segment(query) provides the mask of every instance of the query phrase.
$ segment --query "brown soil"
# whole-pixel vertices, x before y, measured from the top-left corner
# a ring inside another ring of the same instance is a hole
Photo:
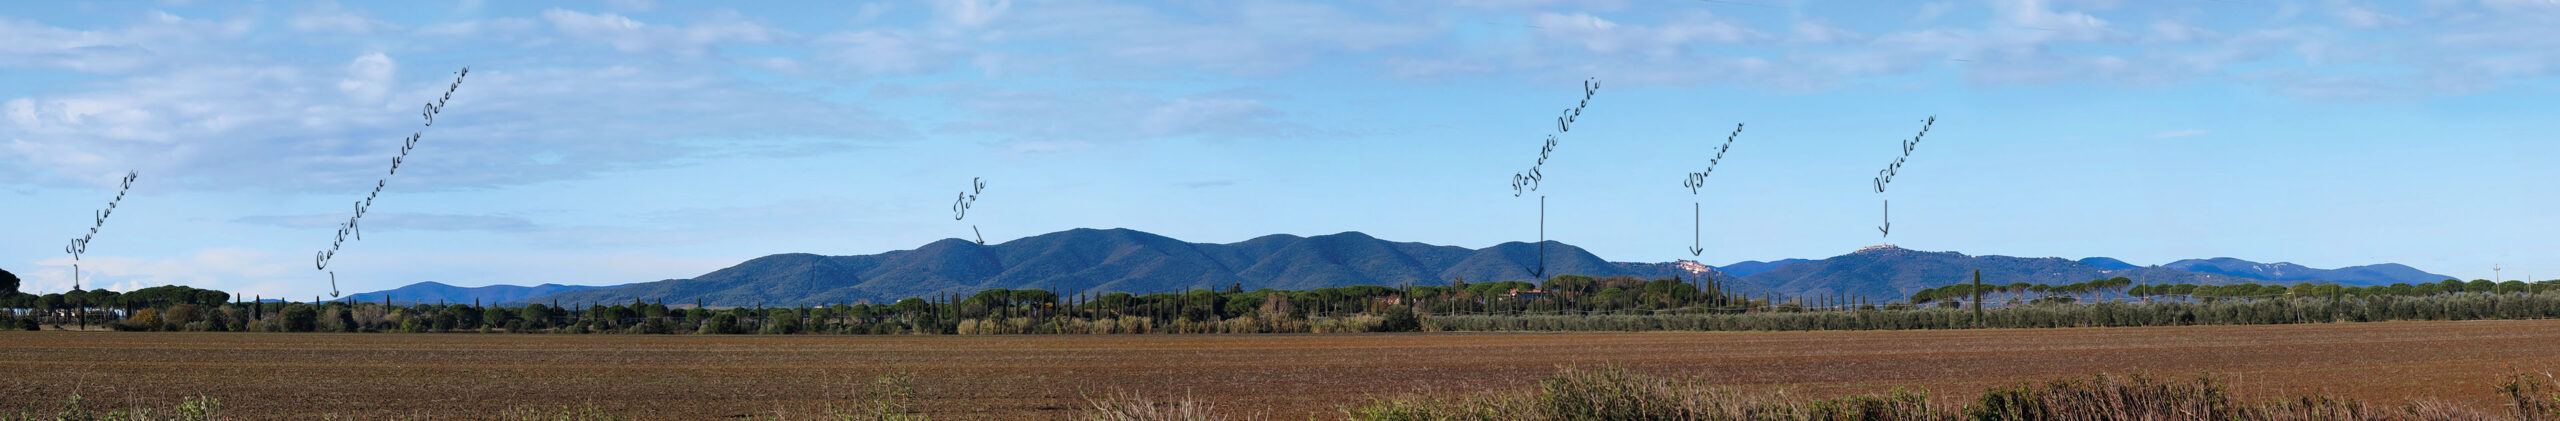
[[[2388,404],[2434,398],[2492,409],[2498,404],[2494,384],[2503,373],[2560,369],[2560,320],[2080,329],[1854,332],[1049,336],[694,336],[439,334],[327,334],[0,332],[0,412],[51,410],[76,391],[94,407],[167,406],[188,395],[214,395],[233,419],[340,417],[491,418],[511,408],[594,404],[606,411],[641,419],[695,419],[811,411],[857,403],[872,377],[892,371],[914,373],[921,409],[937,419],[1060,419],[1080,411],[1087,399],[1121,391],[1206,401],[1224,412],[1257,413],[1272,419],[1332,418],[1369,396],[1524,389],[1562,365],[1621,366],[1651,374],[1702,377],[1718,384],[1779,387],[1811,395],[1878,392],[1898,387],[1934,390],[1941,398],[1966,399],[1988,386],[2106,373],[2183,377],[2209,373],[2250,397],[2330,394]]]

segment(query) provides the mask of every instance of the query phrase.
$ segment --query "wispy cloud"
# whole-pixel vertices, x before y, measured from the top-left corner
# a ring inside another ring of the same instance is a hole
[[[367,231],[396,231],[403,230],[448,231],[528,232],[543,229],[530,220],[512,216],[377,212],[369,212],[359,222],[359,229]],[[303,215],[264,215],[235,218],[233,222],[246,224],[318,231],[332,229],[347,221],[349,214],[307,214]]]
[[[719,70],[673,65],[546,66],[533,68],[477,67],[459,88],[435,127],[420,127],[416,104],[441,97],[454,69],[403,72],[422,67],[394,55],[374,52],[332,62],[209,65],[107,80],[84,88],[0,99],[0,162],[27,170],[0,172],[1,181],[47,184],[94,183],[92,175],[137,170],[147,174],[184,174],[185,187],[203,189],[345,190],[368,186],[382,177],[406,136],[420,131],[422,139],[394,182],[408,188],[434,190],[483,187],[579,178],[603,171],[671,165],[683,158],[734,150],[739,142],[797,143],[906,138],[904,125],[859,106],[759,87]],[[706,141],[718,142],[719,148],[696,146]]]

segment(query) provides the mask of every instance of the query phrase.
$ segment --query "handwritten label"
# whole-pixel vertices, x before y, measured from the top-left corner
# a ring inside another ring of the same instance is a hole
[[[93,226],[81,237],[72,239],[65,249],[66,253],[75,258],[75,284],[74,289],[79,289],[80,270],[79,263],[81,256],[85,254],[96,235],[102,227],[104,223],[120,205],[121,199],[125,197],[134,181],[138,180],[138,173],[130,171],[122,180],[118,193],[105,208],[94,213]]]
[[[966,214],[983,191],[986,185],[981,178],[973,178],[970,189],[959,193],[952,207],[956,221],[965,219]]]
[[[1738,123],[1736,128],[1721,147],[1717,148],[1715,157],[1710,160],[1710,165],[1702,172],[1693,172],[1689,173],[1683,185],[1691,190],[1694,196],[1698,190],[1713,171],[1743,129],[1743,124]]]
[[[1879,170],[1878,174],[1874,179],[1874,185],[1877,193],[1884,193],[1888,185],[1898,173],[1899,168],[1905,163],[1907,159],[1934,123],[1934,115],[1924,122],[1924,126],[1915,137],[1901,142],[1901,154],[1893,162],[1883,169]]]
[[[1743,123],[1737,123],[1736,129],[1732,132],[1720,147],[1715,149],[1716,152],[1705,171],[1688,173],[1682,185],[1691,190],[1693,195],[1696,194],[1730,148],[1744,127]],[[1700,203],[1693,200],[1693,245],[1688,249],[1694,257],[1702,255],[1703,251],[1702,240],[1702,218],[1700,208]]]
[[[1599,81],[1588,79],[1584,82],[1584,95],[1575,107],[1564,110],[1557,119],[1557,131],[1546,136],[1536,161],[1527,171],[1516,173],[1510,185],[1515,191],[1514,197],[1518,197],[1527,191],[1536,191],[1543,180],[1541,169],[1559,143],[1560,136],[1569,131],[1600,86]]]
[[[1885,168],[1880,170],[1874,180],[1875,191],[1880,194],[1885,192],[1887,187],[1898,173],[1898,171],[1934,123],[1935,117],[1931,116],[1925,121],[1922,130],[1912,138],[1901,142],[1901,154],[1890,164]],[[1880,236],[1889,238],[1890,228],[1889,199],[1884,201],[1883,208],[1883,225],[1879,225]]]
[[[959,193],[952,207],[956,220],[964,220],[968,211],[974,204],[987,185],[982,178],[973,178],[969,189]],[[984,244],[983,236],[973,224],[972,229],[978,244]]]
[[[387,185],[388,176],[396,175],[398,169],[405,163],[405,157],[418,145],[424,131],[420,130],[405,139],[387,174],[378,181],[366,198],[353,204],[353,214],[338,227],[335,238],[328,250],[317,252],[315,258],[315,270],[325,270],[335,254],[351,236],[357,240],[361,240],[359,221],[369,210],[373,202]],[[469,70],[467,66],[456,73],[457,77],[448,85],[448,89],[435,101],[424,104],[422,112],[423,126],[431,126],[453,94],[467,76]],[[334,272],[330,272],[333,298],[338,295]]]

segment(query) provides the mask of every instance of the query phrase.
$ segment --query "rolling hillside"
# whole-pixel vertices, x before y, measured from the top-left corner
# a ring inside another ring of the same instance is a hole
[[[1769,262],[1745,261],[1720,269],[1685,261],[1662,263],[1611,262],[1572,245],[1555,242],[1540,244],[1509,242],[1480,249],[1383,240],[1356,231],[1317,236],[1271,235],[1229,244],[1194,243],[1129,229],[1076,229],[987,245],[956,239],[940,240],[915,249],[856,256],[827,256],[794,253],[765,256],[692,278],[510,297],[517,302],[623,302],[637,299],[715,305],[781,305],[874,302],[1001,288],[1037,288],[1065,293],[1102,292],[1158,293],[1189,289],[1264,288],[1296,290],[1357,285],[1444,285],[1450,282],[1535,281],[1542,266],[1545,275],[1630,276],[1649,278],[1715,279],[1741,293],[1798,296],[1848,295],[1879,301],[1901,300],[1918,290],[1968,281],[1973,270],[1981,270],[1987,283],[2065,284],[2121,276],[2147,283],[2297,283],[2317,280],[2359,284],[2378,279],[2443,278],[2389,263],[2323,271],[2287,264],[2264,265],[2233,259],[2190,260],[2146,268],[2110,258],[2035,258],[1918,251],[1883,245],[1821,260],[1785,259]],[[439,297],[424,291],[394,292],[396,299]]]
[[[2195,272],[2218,274],[2246,278],[2274,281],[2304,281],[2317,280],[2352,285],[2386,285],[2396,283],[2419,283],[2438,282],[2455,277],[2428,273],[2408,266],[2390,263],[2356,266],[2334,269],[2317,269],[2286,262],[2268,264],[2226,257],[2208,259],[2188,259],[2167,264],[2163,267]]]
[[[1881,301],[1901,300],[1922,289],[1968,282],[1973,271],[1980,270],[1986,284],[2008,284],[2020,282],[2046,284],[2065,284],[2121,276],[2140,279],[2147,283],[2224,284],[2267,281],[2216,274],[2190,272],[2165,268],[2140,268],[2109,270],[2080,261],[2053,257],[2029,258],[1990,255],[1972,256],[1954,252],[1924,252],[1889,246],[1876,246],[1824,260],[1793,264],[1745,277],[1744,284],[1791,296],[1818,296],[1847,295]]]
[[[781,305],[891,301],[902,298],[1000,288],[1035,288],[1063,292],[1092,291],[1146,293],[1227,287],[1301,289],[1358,285],[1443,285],[1460,278],[1470,282],[1539,280],[1532,272],[1543,265],[1546,273],[1657,278],[1710,276],[1730,282],[1735,279],[1701,265],[1609,262],[1571,245],[1548,241],[1542,263],[1539,244],[1511,242],[1480,249],[1381,240],[1356,231],[1317,236],[1270,235],[1232,244],[1192,243],[1129,229],[1073,229],[988,246],[951,238],[914,249],[859,256],[784,254],[762,257],[696,277],[552,294],[523,300],[527,302],[621,302],[635,299],[690,303],[698,298],[708,305]]]

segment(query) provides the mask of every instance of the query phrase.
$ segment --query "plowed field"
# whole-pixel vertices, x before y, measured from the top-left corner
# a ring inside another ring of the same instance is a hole
[[[1333,418],[1341,407],[1374,395],[1526,388],[1561,365],[1616,365],[1651,374],[1702,376],[1722,385],[1781,387],[1812,395],[1872,392],[1901,387],[1932,389],[1940,396],[1971,396],[1985,386],[2103,373],[2185,376],[2210,373],[2249,397],[2318,393],[2390,403],[2429,398],[2494,408],[2493,381],[2510,370],[2560,370],[2560,320],[2136,328],[1871,332],[1050,336],[981,337],[512,335],[496,334],[327,334],[0,332],[0,411],[48,410],[76,391],[96,407],[170,404],[187,395],[214,395],[235,420],[293,416],[489,418],[508,408],[589,404],[638,419],[697,419],[811,410],[856,402],[873,376],[893,371],[913,373],[921,409],[937,419],[1060,418],[1074,414],[1088,398],[1120,391],[1203,400],[1226,412],[1259,413],[1273,419]]]

